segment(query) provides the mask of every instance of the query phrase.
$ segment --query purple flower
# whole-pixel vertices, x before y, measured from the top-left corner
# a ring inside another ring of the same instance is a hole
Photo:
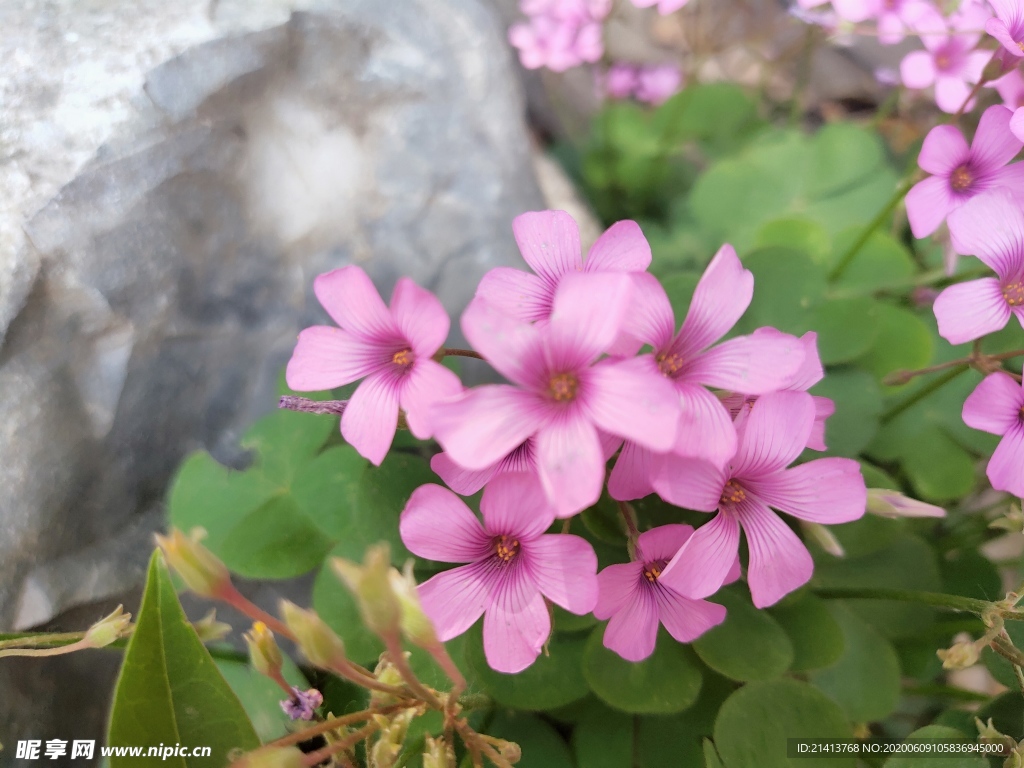
[[[1002,436],[1000,441],[987,466],[987,475],[994,489],[1008,492],[1018,497],[1024,497],[1024,393],[1021,386],[1008,373],[998,372],[989,375],[981,381],[965,402],[962,413],[963,421],[972,428]]]
[[[550,320],[541,326],[525,324],[501,314],[486,302],[475,298],[461,318],[464,335],[493,367],[515,385],[483,385],[434,406],[431,421],[437,439],[453,462],[467,470],[482,470],[496,463],[532,437],[539,477],[559,516],[568,516],[597,502],[604,482],[605,462],[599,430],[659,450],[667,450],[674,444],[680,405],[671,385],[642,359],[597,360],[615,342],[632,297],[632,282],[627,274],[570,274],[560,280]]]
[[[431,460],[431,468],[452,490],[463,496],[472,496],[499,474],[510,473],[519,473],[536,474],[536,462],[534,441],[532,436],[492,464],[482,469],[474,470],[465,469],[458,464],[444,451],[435,454]]]
[[[995,189],[968,202],[949,216],[949,226],[954,246],[959,253],[976,255],[984,264],[996,272],[997,278],[983,278],[949,286],[940,293],[933,305],[940,335],[954,345],[977,339],[1004,327],[1013,314],[1024,327],[1024,213],[1008,189]]]
[[[304,691],[292,686],[293,697],[280,702],[282,710],[293,720],[312,720],[316,711],[323,703],[323,695],[316,689],[310,689]]]
[[[650,247],[637,224],[632,221],[619,221],[604,232],[591,248],[585,261],[582,256],[578,226],[571,216],[563,211],[526,212],[513,220],[513,233],[523,257],[535,274],[507,267],[497,267],[484,274],[475,294],[511,317],[527,322],[546,320],[551,314],[554,297],[560,281],[565,275],[578,273],[623,272],[644,272],[650,264],[652,257]]]
[[[594,614],[599,620],[609,619],[603,638],[604,645],[629,661],[641,661],[654,651],[659,623],[679,642],[689,643],[725,619],[726,609],[721,605],[686,597],[664,583],[660,577],[667,564],[694,531],[690,525],[669,524],[644,532],[639,536],[636,561],[608,566],[598,574],[599,595]],[[739,577],[738,562],[734,562],[734,579]]]
[[[604,53],[601,21],[610,10],[610,3],[605,0],[526,0],[521,6],[529,20],[513,25],[509,30],[509,41],[519,52],[522,65],[529,69],[544,67],[560,72],[579,65],[598,61]]]
[[[1024,8],[1020,0],[988,0],[996,14],[996,18],[990,18],[985,25],[986,31],[998,40],[1006,51],[1016,57],[1024,57]]]
[[[995,88],[1006,107],[1012,110],[1017,110],[1024,105],[1024,80],[1019,69],[1014,68],[1001,77],[986,84],[989,87]],[[1014,126],[1011,119],[1011,131]]]
[[[286,370],[287,386],[298,391],[314,391],[330,389],[363,379],[349,400],[341,419],[341,434],[363,456],[378,466],[388,452],[396,431],[399,408],[405,411],[409,428],[418,439],[431,437],[425,420],[433,400],[458,393],[462,387],[456,375],[431,359],[448,337],[449,319],[438,299],[406,278],[398,280],[388,309],[365,272],[357,266],[348,266],[318,276],[314,282],[314,294],[340,328],[316,326],[303,330]]]
[[[918,159],[919,167],[933,175],[914,185],[906,196],[907,214],[914,236],[921,238],[933,233],[950,213],[983,191],[996,187],[1024,188],[1024,163],[1007,164],[1024,146],[1009,130],[1010,112],[1006,107],[996,105],[985,109],[970,148],[958,129],[950,125],[941,125],[932,129],[926,137]]]
[[[648,66],[639,68],[637,75],[637,82],[634,93],[636,100],[653,105],[661,104],[678,91],[682,83],[682,74],[678,66],[673,64]]]
[[[610,66],[602,78],[598,78],[598,86],[599,96],[605,96],[609,98],[619,100],[631,97],[636,87],[638,70],[636,66],[619,62]]]
[[[484,651],[489,665],[500,672],[515,673],[533,664],[550,632],[550,619],[545,597],[568,611],[582,616],[594,609],[598,594],[596,557],[590,544],[576,535],[544,533],[556,517],[534,477],[522,474],[504,474],[494,479],[485,489],[480,505],[483,525],[454,493],[437,485],[422,485],[413,494],[400,517],[400,535],[410,551],[424,558],[465,565],[437,574],[418,587],[423,610],[432,621],[442,642],[464,633],[483,614]]]
[[[947,20],[934,8],[924,8],[915,13],[914,24],[926,49],[911,52],[901,61],[900,70],[904,84],[909,88],[921,89],[935,85],[935,100],[939,108],[949,113],[956,113],[969,97],[972,86],[980,81],[985,66],[991,56],[990,52],[974,49],[981,35],[977,32],[959,30],[970,28],[970,21]]]
[[[737,453],[724,469],[707,462],[668,455],[659,458],[652,474],[654,487],[664,500],[682,507],[702,511],[719,511],[712,521],[699,528],[672,559],[660,577],[662,582],[693,599],[711,595],[722,585],[738,551],[741,527],[745,533],[749,550],[748,581],[754,605],[763,609],[810,580],[814,566],[804,544],[770,508],[775,508],[808,522],[828,524],[856,520],[865,513],[866,487],[857,462],[846,458],[822,458],[788,469],[806,445],[814,422],[814,406],[804,393],[778,392],[761,396],[741,428]]]
[[[621,348],[633,352],[643,344],[652,345],[654,352],[634,359],[634,366],[645,366],[652,377],[660,376],[671,383],[682,410],[679,432],[672,451],[682,456],[702,458],[721,465],[736,452],[736,436],[730,412],[707,387],[760,394],[785,387],[804,361],[803,344],[788,334],[741,336],[711,347],[732,327],[748,307],[753,295],[753,274],[743,267],[732,246],[724,245],[708,265],[695,290],[687,315],[678,333],[673,311],[662,285],[650,274],[633,275],[637,293],[634,312],[626,321],[625,335],[635,339],[633,346]],[[626,441],[609,480],[609,494],[620,500],[640,498],[651,492],[649,475],[654,447]]]

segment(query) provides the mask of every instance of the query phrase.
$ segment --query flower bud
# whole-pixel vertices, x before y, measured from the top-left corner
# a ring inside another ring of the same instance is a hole
[[[425,743],[425,747],[422,759],[423,764],[423,768],[456,768],[455,755],[452,746],[445,741],[442,737],[434,738],[427,736]]]
[[[1003,516],[991,522],[988,527],[996,529],[1002,529],[1010,532],[1017,533],[1024,532],[1024,514],[1018,506],[1011,506],[1009,511]]]
[[[411,560],[406,563],[402,573],[393,568],[389,569],[389,579],[392,590],[398,601],[400,609],[400,626],[403,634],[412,643],[423,648],[433,648],[439,644],[434,626],[423,610],[418,597],[417,587],[413,573],[413,564]]]
[[[91,626],[86,632],[81,645],[93,648],[99,648],[107,646],[119,639],[128,627],[131,619],[131,614],[123,613],[123,606],[119,605],[113,612]]]
[[[1019,744],[1011,750],[1003,763],[1003,768],[1024,768],[1024,754],[1022,754],[1022,748]]]
[[[252,629],[249,633],[245,633],[243,637],[248,647],[252,663],[255,669],[266,676],[276,679],[280,676],[283,659],[282,653],[275,640],[273,634],[263,622],[258,621],[253,624]]]
[[[245,755],[231,764],[229,768],[305,768],[304,755],[301,750],[296,747],[264,747]]]
[[[211,598],[218,598],[230,584],[230,575],[224,564],[199,542],[205,537],[205,531],[200,528],[193,528],[189,536],[185,536],[180,530],[174,528],[167,537],[156,535],[156,542],[163,551],[166,560],[185,583],[189,590],[200,596]]]
[[[383,638],[394,638],[399,631],[401,609],[398,599],[392,589],[389,576],[390,564],[389,548],[385,543],[368,548],[362,566],[340,558],[333,558],[332,563],[335,572],[355,595],[364,622],[367,627]]]
[[[231,626],[224,622],[220,622],[216,620],[216,609],[212,609],[200,620],[192,624],[202,643],[215,642],[224,638],[231,632]]]
[[[346,660],[344,643],[314,611],[302,609],[287,600],[281,600],[280,613],[286,624],[295,636],[296,643],[309,662],[317,667],[329,669]]]
[[[381,684],[400,688],[405,685],[405,681],[398,669],[383,655],[374,670],[374,676]],[[379,707],[388,706],[397,702],[398,698],[391,694],[382,691],[370,690],[370,706]]]
[[[992,718],[989,718],[987,723],[983,723],[979,718],[975,718],[975,724],[979,733],[979,739],[982,743],[1002,745],[1003,749],[1002,754],[1009,756],[1018,746],[1016,740],[1009,736],[1000,732],[994,727]]]
[[[949,649],[937,649],[936,654],[943,663],[943,668],[953,670],[971,667],[979,661],[980,653],[975,643],[968,641],[961,641],[953,644]]]
[[[807,537],[811,539],[826,552],[831,555],[838,558],[845,557],[845,551],[840,543],[833,533],[826,527],[818,523],[804,521],[800,521],[801,528]]]
[[[945,509],[910,498],[896,491],[886,489],[870,488],[867,492],[867,511],[876,515],[893,519],[901,517],[916,518],[926,517],[935,518],[946,517]]]

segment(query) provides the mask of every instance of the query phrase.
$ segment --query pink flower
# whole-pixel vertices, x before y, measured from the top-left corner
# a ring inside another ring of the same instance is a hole
[[[895,44],[901,42],[909,30],[916,31],[916,20],[919,15],[927,12],[932,7],[930,3],[919,0],[880,0],[874,15],[877,21],[878,41],[883,44]]]
[[[522,4],[522,10],[529,15],[528,21],[513,25],[509,30],[509,42],[519,50],[521,63],[528,69],[544,67],[560,72],[584,63],[594,63],[600,59],[604,51],[601,21],[610,10],[610,3],[605,0],[528,0]]]
[[[591,545],[576,535],[544,533],[556,517],[533,476],[505,473],[486,487],[480,504],[483,525],[454,493],[437,485],[423,485],[413,493],[400,518],[400,534],[407,547],[418,556],[443,562],[468,564],[437,574],[418,587],[423,609],[434,624],[441,642],[462,634],[484,614],[483,635],[485,655],[490,666],[500,672],[515,673],[527,668],[537,657],[550,632],[550,620],[545,597],[570,612],[581,615],[591,612],[598,600],[597,560]]]
[[[609,566],[598,574],[599,595],[594,614],[599,620],[609,619],[603,638],[604,645],[629,661],[641,661],[654,651],[659,623],[663,624],[672,637],[681,643],[689,643],[725,619],[726,609],[722,606],[702,600],[689,599],[664,583],[660,577],[667,564],[694,531],[690,525],[669,524],[644,532],[638,538],[637,561]],[[734,578],[738,578],[739,568],[735,562]]]
[[[706,387],[759,394],[785,387],[804,361],[803,344],[788,334],[741,336],[710,347],[732,327],[748,307],[753,295],[753,275],[743,267],[732,246],[724,245],[711,261],[698,283],[686,317],[678,334],[674,314],[665,291],[657,280],[649,274],[633,275],[637,293],[635,312],[627,319],[625,333],[636,340],[630,351],[649,343],[654,352],[634,359],[636,364],[671,382],[682,409],[679,433],[672,450],[682,456],[703,458],[718,465],[725,462],[736,450],[736,435],[729,410]],[[652,492],[648,475],[652,461],[652,447],[626,441],[609,480],[609,494],[620,500],[640,498]]]
[[[950,213],[981,192],[996,187],[1024,188],[1024,163],[1007,164],[1020,150],[1024,143],[1013,136],[1009,129],[1010,110],[995,104],[984,111],[970,148],[958,129],[950,125],[941,125],[932,129],[926,137],[918,159],[919,167],[933,175],[915,184],[906,196],[907,214],[914,236],[921,238],[933,233]]]
[[[461,318],[463,331],[476,350],[514,385],[485,385],[434,406],[431,423],[439,441],[453,462],[468,470],[487,469],[532,437],[538,472],[546,492],[560,516],[568,516],[597,502],[604,481],[605,463],[599,430],[636,441],[655,450],[667,450],[674,444],[680,404],[670,384],[639,359],[596,361],[616,339],[632,296],[632,282],[626,274],[566,275],[558,287],[550,320],[542,326],[529,325],[503,315],[485,302],[476,298]]]
[[[965,402],[962,413],[963,420],[970,427],[1003,437],[987,465],[987,475],[994,489],[1008,492],[1018,497],[1024,497],[1024,394],[1020,385],[1009,374],[998,372],[989,375],[981,381]]]
[[[824,371],[817,349],[815,332],[807,332],[800,338],[804,351],[803,363],[788,384],[778,389],[783,391],[806,392],[824,378]],[[811,396],[815,407],[815,418],[807,446],[813,450],[823,451],[828,449],[824,439],[827,419],[835,412],[835,403],[829,398],[818,396]],[[734,419],[745,418],[758,399],[758,395],[735,393],[729,393],[721,397],[723,404],[728,408]],[[753,333],[754,338],[769,338],[790,337],[773,328],[760,328]]]
[[[981,35],[976,32],[959,32],[956,26],[951,26],[936,10],[929,8],[915,13],[915,26],[926,49],[911,52],[901,61],[900,72],[904,83],[908,88],[921,89],[934,85],[936,104],[947,113],[956,113],[969,97],[972,86],[980,80],[985,66],[991,55],[988,51],[974,49]]]
[[[476,470],[465,469],[452,460],[448,454],[442,451],[434,455],[431,460],[431,468],[452,490],[463,496],[473,495],[499,474],[510,473],[519,473],[536,474],[536,466],[534,441],[531,437],[494,463],[482,469]]]
[[[689,509],[718,512],[711,522],[699,528],[672,559],[661,576],[661,581],[692,599],[710,596],[723,584],[738,550],[740,529],[744,529],[749,551],[748,582],[755,606],[768,607],[809,580],[814,563],[802,542],[769,507],[775,508],[809,522],[831,524],[860,519],[866,508],[866,488],[857,462],[846,458],[822,458],[788,469],[807,443],[814,419],[814,407],[804,393],[778,392],[761,396],[741,428],[737,453],[724,470],[707,462],[668,455],[660,458],[653,472],[654,488],[666,501]]]
[[[637,100],[648,104],[657,105],[661,104],[678,91],[682,83],[682,74],[678,66],[673,64],[639,67],[637,78],[637,83],[634,94]]]
[[[1006,51],[1017,57],[1024,57],[1024,8],[1020,0],[988,0],[996,14],[996,18],[990,18],[985,25],[986,31],[998,40]]]
[[[388,452],[396,431],[399,408],[405,411],[409,428],[418,439],[431,437],[425,420],[433,400],[456,394],[463,389],[456,375],[432,359],[447,337],[450,321],[438,299],[405,277],[398,280],[388,309],[365,272],[357,266],[347,266],[316,277],[313,290],[321,304],[340,327],[315,326],[302,331],[285,373],[288,386],[296,391],[316,391],[330,389],[364,379],[352,395],[341,418],[341,434],[363,456],[378,466]]]
[[[569,214],[562,211],[525,212],[513,221],[513,233],[523,257],[535,274],[499,266],[485,274],[476,291],[476,296],[485,300],[509,316],[528,322],[546,320],[551,313],[553,300],[560,281],[566,274],[610,272],[644,272],[652,259],[650,246],[634,221],[619,221],[606,230],[590,249],[585,262],[582,257],[578,226]]]
[[[661,15],[667,15],[681,9],[688,4],[689,0],[631,0],[633,5],[638,8],[647,8],[657,5],[658,11]]]
[[[958,344],[980,338],[1004,327],[1013,314],[1024,327],[1024,214],[1012,194],[1007,189],[996,189],[971,200],[950,215],[949,223],[953,244],[959,253],[975,255],[987,266],[996,272],[997,278],[985,278],[952,285],[943,290],[933,304],[940,334],[952,344]]]
[[[598,89],[599,95],[618,100],[626,99],[632,96],[636,86],[638,72],[635,66],[623,63],[616,63],[609,67],[603,78],[598,77]]]
[[[878,12],[879,0],[832,0],[831,5],[837,16],[849,22],[857,23],[869,19]],[[825,4],[829,0],[797,0],[797,5],[805,11]]]
[[[1014,68],[1001,77],[986,84],[989,87],[995,88],[1006,107],[1012,110],[1017,110],[1024,105],[1024,80],[1019,69]],[[1011,119],[1011,131],[1014,126]]]

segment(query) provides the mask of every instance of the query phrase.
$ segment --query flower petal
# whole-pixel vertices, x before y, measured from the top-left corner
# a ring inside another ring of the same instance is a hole
[[[430,418],[433,411],[433,405],[440,400],[447,399],[459,394],[463,388],[458,376],[452,371],[432,359],[428,358],[416,360],[412,367],[400,381],[400,405],[406,416],[409,428],[415,437],[421,440],[431,438]]]
[[[952,344],[960,344],[981,338],[1004,327],[1010,319],[1011,311],[998,281],[993,278],[983,278],[976,280],[954,284],[944,289],[933,302],[933,309],[938,325],[939,334]]]
[[[952,125],[940,125],[931,129],[924,140],[918,159],[918,165],[928,173],[943,176],[949,176],[954,169],[970,160],[970,149],[960,130]]]
[[[636,594],[636,598],[612,616],[605,630],[603,641],[604,646],[615,652],[628,661],[638,662],[650,656],[655,649],[659,620],[656,602],[650,589],[639,589]]]
[[[801,519],[823,524],[834,524],[852,521],[864,516],[866,504],[866,487],[858,462],[843,458],[822,458],[754,480],[747,481],[747,486],[756,496],[769,505]]]
[[[705,460],[685,458],[670,454],[659,454],[654,457],[650,475],[652,484],[660,497],[670,503],[684,508],[709,512],[718,508],[723,489],[728,479],[719,467]]]
[[[972,428],[998,435],[1004,435],[1019,422],[1021,408],[1024,404],[1024,393],[1021,385],[1006,373],[996,372],[985,377],[966,399],[963,408],[962,417],[965,423]]]
[[[327,326],[313,326],[300,332],[296,346],[286,368],[286,380],[290,388],[297,391],[319,391],[331,389],[353,382],[382,368],[384,355],[376,346],[354,336],[341,329]]]
[[[779,333],[735,337],[698,355],[686,364],[681,373],[687,380],[718,388],[749,394],[759,394],[776,391],[786,386],[800,369],[805,357],[805,347],[799,338],[788,334]]]
[[[727,612],[724,606],[704,600],[695,600],[687,598],[666,587],[654,591],[658,606],[658,611],[661,621],[674,639],[682,643],[690,643],[712,628],[720,624],[725,620]]]
[[[648,562],[661,559],[670,560],[694,532],[693,526],[682,524],[666,524],[641,533],[638,539],[637,546],[638,559]]]
[[[973,109],[974,99],[970,98],[971,88],[963,79],[963,73],[959,76],[952,76],[938,73],[935,82],[935,102],[940,109],[950,114],[955,114],[963,107],[965,112]]]
[[[753,296],[754,279],[752,273],[744,268],[732,246],[728,244],[721,247],[706,269],[699,281],[675,346],[682,357],[687,358],[711,345],[731,329],[746,310]]]
[[[662,584],[687,597],[698,599],[714,594],[723,584],[734,566],[739,546],[740,527],[734,514],[720,512],[709,522],[698,528],[687,540],[666,566],[658,580]]]
[[[547,344],[545,350],[549,371],[569,371],[590,363],[609,349],[620,333],[626,313],[630,306],[633,284],[629,275],[619,273],[567,274],[560,283],[555,296],[553,309],[545,336]]]
[[[974,139],[971,143],[971,157],[974,166],[980,174],[1001,168],[1013,159],[1024,145],[1010,130],[1010,120],[1013,116],[1013,112],[1001,104],[994,104],[982,113]]]
[[[568,413],[550,422],[539,431],[536,438],[537,462],[540,477],[548,498],[555,506],[558,517],[568,517],[594,504],[599,498],[604,481],[605,466],[597,431],[591,423],[577,414]]]
[[[504,590],[485,612],[483,628],[483,641],[486,660],[494,670],[508,674],[520,672],[535,661],[550,633],[550,617],[543,597],[537,592],[527,599],[517,594],[514,586]]]
[[[813,561],[805,546],[787,525],[765,505],[752,502],[745,504],[739,505],[738,514],[747,540],[749,555],[747,578],[754,605],[759,608],[770,606],[808,581],[813,573]]]
[[[1024,141],[1024,107],[1018,107],[1014,112],[1010,122],[1010,129],[1014,136],[1018,138],[1019,140]]]
[[[932,176],[915,184],[909,191],[905,199],[906,211],[913,234],[917,238],[923,238],[933,233],[958,204],[951,191],[948,179],[940,176]]]
[[[463,496],[473,495],[486,485],[494,476],[497,472],[500,461],[480,470],[469,470],[462,467],[452,460],[446,452],[439,452],[431,458],[431,469],[454,491]]]
[[[1024,215],[1012,192],[1004,188],[996,188],[974,197],[949,215],[949,227],[953,245],[959,253],[975,255],[1002,278],[1015,275],[1024,263]]]
[[[672,452],[684,457],[702,459],[723,467],[735,454],[737,446],[736,429],[728,409],[716,396],[701,386],[687,382],[676,382],[682,410],[676,442]]]
[[[508,385],[484,385],[468,390],[458,397],[437,403],[433,406],[430,425],[437,440],[456,463],[467,469],[484,469],[496,463],[536,432],[548,417],[535,396]]]
[[[992,18],[987,21],[985,27],[986,32],[997,40],[1007,52],[1016,57],[1024,56],[1024,52],[1019,48],[1013,39],[1005,22],[996,18]]]
[[[623,322],[623,332],[645,343],[650,344],[657,350],[666,349],[675,335],[675,318],[667,294],[655,276],[645,273],[633,275],[633,292],[632,305]]]
[[[604,431],[638,443],[655,451],[668,451],[675,442],[680,410],[679,399],[673,386],[660,372],[650,355],[619,361],[604,360],[591,369],[583,402],[594,423]]]
[[[428,484],[419,487],[414,491],[401,514],[399,524],[399,531],[403,542],[410,551],[421,557],[441,562],[462,563],[472,562],[488,554],[490,550],[490,537],[474,514],[454,493],[438,485]]]
[[[654,489],[650,482],[651,460],[650,450],[630,441],[625,441],[609,477],[608,484],[609,495],[615,500],[624,501],[639,499],[653,493]]]
[[[814,422],[815,410],[812,397],[808,393],[784,391],[766,394],[758,398],[739,431],[739,443],[737,453],[732,463],[734,476],[751,479],[763,476],[785,468],[797,458],[806,446]]]
[[[434,625],[439,639],[445,642],[465,632],[484,612],[490,603],[494,585],[490,572],[483,563],[474,563],[447,570],[432,577],[418,586],[418,595],[424,611]]]
[[[906,87],[913,89],[925,89],[934,83],[936,75],[935,65],[931,53],[921,50],[916,50],[906,55],[901,62],[899,68],[901,80]]]
[[[583,615],[593,611],[598,601],[597,560],[593,547],[583,538],[569,534],[545,534],[529,544],[527,565],[534,581],[544,596],[571,613]]]
[[[450,326],[450,320],[446,311],[437,297],[408,278],[404,276],[397,281],[391,299],[391,313],[395,323],[402,334],[409,342],[418,358],[427,358],[433,356],[444,343],[447,337]]]
[[[504,314],[495,306],[479,297],[470,302],[461,318],[461,327],[465,336],[473,348],[479,353],[501,374],[514,383],[530,388],[536,385],[538,372],[543,366],[542,339],[538,328]]]
[[[986,471],[993,488],[1011,493],[1018,497],[1024,497],[1024,426],[1018,423],[1010,429],[999,443],[988,464]]]
[[[527,212],[515,218],[512,225],[514,236],[524,259],[534,272],[544,278],[554,287],[563,275],[580,271],[583,267],[578,226],[569,214],[563,211]]]
[[[631,603],[638,599],[634,594],[640,587],[641,573],[643,569],[642,562],[634,562],[614,564],[605,568],[597,575],[598,587],[598,599],[593,611],[595,617],[599,620],[606,620],[624,608],[627,603]]]
[[[815,420],[806,447],[818,451],[826,451],[827,447],[825,440],[827,419],[835,413],[835,403],[829,398],[818,396],[813,396],[815,408]]]
[[[313,286],[316,297],[334,321],[344,329],[365,339],[390,339],[397,336],[399,332],[392,316],[369,277],[360,267],[352,265],[330,271],[315,278]]]
[[[584,266],[585,271],[590,272],[608,271],[631,272],[643,272],[648,268],[652,260],[651,248],[637,223],[629,219],[615,223],[604,232],[593,245],[588,253]]]
[[[536,477],[526,473],[506,473],[497,476],[486,486],[480,505],[485,528],[489,536],[500,535],[512,535],[525,541],[536,539],[551,525],[555,518],[554,510],[548,501]]]
[[[550,316],[554,293],[554,286],[535,275],[507,267],[496,267],[485,274],[478,285],[475,296],[497,308],[500,312],[523,322],[533,322],[546,319]]]
[[[385,371],[368,376],[355,390],[341,418],[341,432],[346,441],[351,445],[365,458],[379,466],[389,450],[397,428],[399,402],[397,380],[391,372]]]

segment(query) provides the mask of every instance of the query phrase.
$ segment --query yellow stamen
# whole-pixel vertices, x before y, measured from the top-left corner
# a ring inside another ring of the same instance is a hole
[[[549,384],[549,390],[553,399],[560,402],[571,401],[576,397],[579,382],[575,375],[568,373],[556,375],[552,377]]]
[[[519,551],[521,543],[517,540],[505,535],[501,535],[495,541],[495,551],[500,560],[506,563],[510,562],[515,558]]]
[[[968,169],[965,165],[961,165],[954,170],[950,177],[950,185],[954,191],[963,192],[969,188],[973,181],[973,177]]]
[[[661,353],[656,356],[656,361],[663,374],[667,376],[671,376],[675,374],[683,367],[684,362],[683,357],[675,353]]]
[[[1008,305],[1012,307],[1024,304],[1024,283],[1019,282],[1009,283],[1003,287],[1002,294]]]
[[[745,490],[733,480],[729,480],[722,491],[721,500],[721,504],[734,504],[742,502],[746,499],[746,494]]]
[[[392,358],[392,362],[401,366],[409,366],[413,361],[412,353],[410,349],[406,348],[399,351],[395,352]]]

